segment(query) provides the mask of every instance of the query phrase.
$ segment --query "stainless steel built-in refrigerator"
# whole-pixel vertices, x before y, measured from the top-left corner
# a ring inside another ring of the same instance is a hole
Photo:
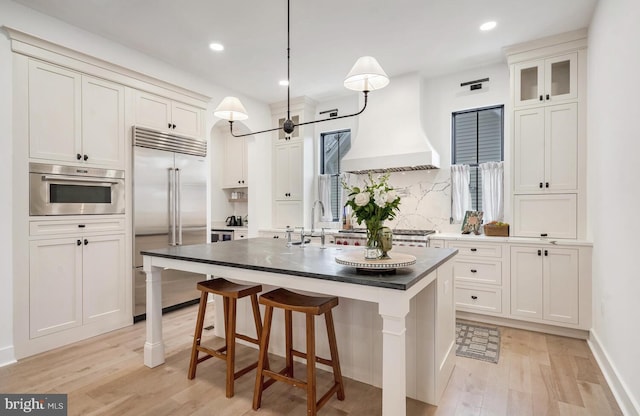
[[[146,276],[143,270],[142,257],[140,251],[176,245],[203,244],[207,242],[206,217],[206,184],[207,172],[205,159],[207,147],[205,141],[139,127],[133,127],[134,157],[133,165],[134,223],[134,263],[133,276],[135,284],[134,322],[146,318]],[[162,306],[164,312],[197,302],[200,293],[196,290],[196,282],[206,279],[204,275],[165,269],[162,273]]]

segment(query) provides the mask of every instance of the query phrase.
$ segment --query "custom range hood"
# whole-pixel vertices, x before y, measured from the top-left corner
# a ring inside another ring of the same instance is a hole
[[[358,117],[358,125],[356,137],[352,138],[351,148],[341,161],[341,171],[356,173],[420,170],[439,168],[440,162],[439,154],[432,147],[422,127],[422,119],[424,112],[422,105],[422,80],[418,73],[413,73],[392,79],[387,88],[376,92],[375,102],[371,102],[366,111]]]

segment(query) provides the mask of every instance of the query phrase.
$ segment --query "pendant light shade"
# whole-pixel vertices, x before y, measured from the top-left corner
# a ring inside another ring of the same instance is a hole
[[[348,89],[359,91],[371,91],[383,88],[389,83],[389,78],[375,58],[368,56],[363,56],[358,59],[346,77],[343,85]]]
[[[354,113],[317,120],[312,120],[301,122],[295,122],[291,119],[290,96],[290,6],[291,0],[287,0],[287,104],[286,118],[281,126],[259,131],[240,134],[235,134],[233,130],[234,121],[244,120],[248,118],[246,110],[240,101],[234,97],[225,97],[214,111],[214,116],[224,119],[229,121],[231,135],[235,137],[243,137],[252,135],[277,131],[283,131],[285,135],[289,135],[294,131],[295,127],[344,118],[357,116],[365,111],[367,105],[369,92],[385,87],[389,82],[388,77],[375,58],[369,56],[365,56],[358,59],[344,81],[344,86],[349,89],[363,92],[364,102],[362,108]]]
[[[233,121],[239,121],[248,119],[248,115],[246,110],[238,98],[229,96],[225,97],[215,110],[214,113],[215,116],[226,120]]]

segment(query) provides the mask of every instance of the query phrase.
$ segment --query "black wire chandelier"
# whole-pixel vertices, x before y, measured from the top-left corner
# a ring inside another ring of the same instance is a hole
[[[230,96],[224,98],[214,111],[215,116],[229,121],[231,135],[235,137],[242,137],[276,131],[282,129],[286,135],[290,135],[296,127],[325,121],[351,117],[359,115],[367,108],[368,92],[383,88],[390,82],[388,77],[375,58],[368,56],[360,57],[345,78],[344,85],[347,89],[364,92],[364,105],[359,111],[352,114],[318,120],[295,123],[291,120],[290,101],[290,0],[287,0],[287,114],[283,126],[244,134],[234,134],[233,129],[234,121],[246,120],[248,116],[246,110],[238,98]]]

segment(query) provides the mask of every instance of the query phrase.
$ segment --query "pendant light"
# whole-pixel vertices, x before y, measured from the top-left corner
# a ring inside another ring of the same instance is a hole
[[[214,111],[215,116],[229,121],[231,136],[240,137],[276,131],[282,129],[286,135],[290,135],[296,127],[321,122],[356,116],[360,114],[367,108],[368,92],[383,88],[390,82],[388,77],[375,58],[368,56],[360,57],[353,66],[344,80],[344,85],[347,89],[364,92],[364,105],[358,112],[351,114],[319,120],[309,121],[295,124],[291,119],[290,102],[290,0],[287,0],[287,114],[283,126],[244,134],[233,134],[233,121],[247,120],[248,116],[246,110],[238,98],[229,96],[224,98]]]

